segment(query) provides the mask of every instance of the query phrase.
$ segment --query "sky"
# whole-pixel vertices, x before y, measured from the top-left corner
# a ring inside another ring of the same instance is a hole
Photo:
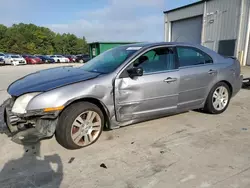
[[[41,26],[49,27],[52,30],[58,33],[72,33],[80,37],[85,37],[88,42],[101,41],[119,41],[144,42],[149,41],[151,42],[164,40],[164,16],[163,11],[171,9],[198,1],[199,0],[6,0],[0,0],[0,23],[9,26],[15,23],[32,23]]]

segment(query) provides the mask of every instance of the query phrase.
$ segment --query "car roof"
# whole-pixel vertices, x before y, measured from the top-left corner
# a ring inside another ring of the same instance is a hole
[[[141,42],[143,43],[138,43],[130,44],[122,45],[120,46],[135,47],[139,47],[148,48],[156,46],[160,46],[164,45],[175,46],[175,45],[182,46],[191,46],[196,47],[201,45],[196,44],[181,42]]]
[[[144,50],[148,48],[160,46],[180,46],[193,47],[198,49],[210,55],[213,59],[217,59],[220,60],[224,58],[224,57],[220,55],[214,51],[201,45],[197,44],[188,43],[182,42],[147,42],[145,43],[139,43],[129,44],[118,46],[119,47],[123,46],[124,47],[141,47],[143,51]]]

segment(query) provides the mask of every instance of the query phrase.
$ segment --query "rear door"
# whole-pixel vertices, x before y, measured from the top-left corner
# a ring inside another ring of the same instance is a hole
[[[201,105],[206,99],[208,89],[212,82],[213,84],[217,77],[217,69],[215,64],[213,64],[213,59],[207,54],[200,50],[196,48],[191,47],[179,46],[177,49],[179,64],[180,78],[179,95],[178,108],[182,109],[189,108]]]
[[[151,118],[155,116],[172,112],[175,112],[177,108],[178,98],[179,76],[179,72],[177,68],[177,59],[176,54],[174,48],[161,47],[161,48],[152,49],[141,56],[133,62],[130,65],[115,81],[115,108],[117,121],[126,121],[134,119]],[[132,78],[128,76],[127,69],[133,67],[139,67],[143,68],[144,72],[143,76],[140,76]]]

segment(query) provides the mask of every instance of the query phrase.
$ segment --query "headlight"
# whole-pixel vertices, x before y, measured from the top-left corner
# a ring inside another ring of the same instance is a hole
[[[31,100],[33,98],[39,94],[41,93],[37,92],[35,93],[31,93],[25,94],[17,98],[12,108],[12,112],[15,113],[23,114],[26,113],[26,108],[28,104]]]

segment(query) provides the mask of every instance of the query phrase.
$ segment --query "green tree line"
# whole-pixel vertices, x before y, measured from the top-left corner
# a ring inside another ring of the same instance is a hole
[[[1,24],[0,25],[0,52],[8,53],[27,54],[77,54],[88,53],[88,45],[84,37],[83,38],[79,38],[72,34],[67,33],[61,34],[56,33],[50,30],[49,28],[37,26],[33,24],[25,24],[22,23],[18,24],[14,24],[10,27],[7,27]]]

